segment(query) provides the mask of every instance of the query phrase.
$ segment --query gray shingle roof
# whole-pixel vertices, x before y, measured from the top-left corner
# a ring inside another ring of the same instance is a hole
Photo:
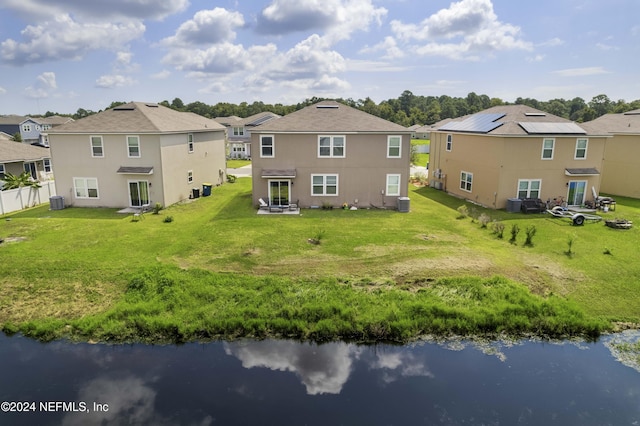
[[[405,127],[340,103],[333,101],[323,101],[286,115],[278,119],[271,120],[252,131],[256,133],[264,133],[268,132],[281,133],[287,133],[308,132],[312,133],[331,132],[379,132],[410,133],[410,130]]]
[[[580,125],[593,133],[597,132],[600,134],[640,134],[640,109],[618,114],[606,114],[589,122],[583,123]]]
[[[92,115],[79,120],[50,129],[49,134],[82,133],[172,133],[223,130],[224,126],[210,119],[193,113],[176,111],[161,105],[141,102],[133,102]]]
[[[491,135],[508,136],[530,135],[519,123],[557,123],[565,125],[569,124],[573,124],[572,128],[580,129],[582,125],[577,125],[570,120],[547,113],[525,105],[500,105],[482,111],[477,114],[506,114],[495,121],[503,124],[485,134]],[[455,122],[460,122],[476,114],[470,114],[466,116],[450,120],[444,120],[434,125],[438,129],[443,126]]]
[[[50,152],[48,148],[44,148],[23,143],[5,140],[0,139],[0,163],[5,163],[25,161],[34,161],[41,160],[45,158],[50,158]]]

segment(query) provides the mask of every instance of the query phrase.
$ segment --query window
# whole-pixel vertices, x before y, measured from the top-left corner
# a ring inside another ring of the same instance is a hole
[[[1,163],[0,164],[0,179],[4,179],[5,175],[5,165]]]
[[[542,155],[542,159],[553,159],[553,155],[555,140],[553,139],[544,139],[543,142]]]
[[[533,180],[518,180],[518,193],[517,198],[523,199],[526,198],[540,198],[541,180],[537,179]]]
[[[401,136],[389,136],[387,144],[387,158],[401,158],[401,142],[402,140]]]
[[[91,143],[92,157],[104,157],[103,142],[102,136],[91,136],[90,141],[91,139]]]
[[[23,124],[22,129],[23,132],[31,132],[31,125],[29,124]]]
[[[312,196],[329,196],[338,195],[338,175],[312,175]]]
[[[386,196],[400,196],[400,180],[401,176],[398,174],[388,174],[386,177]]]
[[[44,165],[44,169],[46,173],[50,173],[52,170],[51,159],[47,158],[46,157],[43,161]]]
[[[128,157],[139,157],[141,156],[140,149],[140,141],[138,136],[127,136]]]
[[[188,138],[187,136],[188,142],[188,151],[189,153],[193,153],[194,151],[194,141],[193,134],[188,134]]]
[[[99,198],[98,185],[97,178],[74,178],[74,190],[76,198]]]
[[[452,136],[451,134],[447,134],[446,145],[446,151],[452,151]]]
[[[233,135],[236,136],[244,136],[244,127],[233,127]]]
[[[271,135],[261,135],[260,137],[261,157],[268,158],[274,158],[274,137]]]
[[[460,185],[460,189],[465,190],[463,191],[471,192],[472,188],[473,174],[468,172],[463,171],[461,172]]]
[[[43,144],[45,147],[49,147],[49,139],[48,135],[43,135]]]
[[[319,136],[318,143],[318,157],[337,158],[345,158],[345,136]]]
[[[576,159],[586,159],[587,153],[588,139],[577,139],[576,145],[575,158]]]
[[[193,171],[188,171],[187,176],[188,174],[187,178],[188,180],[188,184],[192,184],[193,182]]]

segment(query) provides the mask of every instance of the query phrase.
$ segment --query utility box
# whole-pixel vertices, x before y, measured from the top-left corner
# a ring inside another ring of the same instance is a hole
[[[518,198],[510,198],[507,200],[507,204],[506,211],[511,213],[515,213],[520,212],[522,204],[522,200]]]
[[[61,210],[65,208],[64,200],[64,196],[53,196],[51,197],[50,198],[50,210]]]
[[[410,198],[406,197],[399,197],[397,200],[397,208],[399,212],[401,212],[406,213],[410,211]]]
[[[199,188],[192,188],[192,198],[195,199],[200,197],[200,192]]]

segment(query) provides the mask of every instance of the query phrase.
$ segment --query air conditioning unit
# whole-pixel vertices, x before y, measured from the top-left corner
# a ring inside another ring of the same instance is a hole
[[[434,173],[435,178],[441,178],[441,169],[437,168],[435,171],[435,175]]]

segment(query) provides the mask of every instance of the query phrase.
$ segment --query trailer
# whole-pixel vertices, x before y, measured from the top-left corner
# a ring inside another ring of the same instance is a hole
[[[582,226],[586,221],[597,222],[601,221],[603,217],[593,214],[573,211],[560,206],[556,206],[551,209],[548,209],[545,211],[555,217],[559,218],[570,219],[573,225],[578,226]]]

